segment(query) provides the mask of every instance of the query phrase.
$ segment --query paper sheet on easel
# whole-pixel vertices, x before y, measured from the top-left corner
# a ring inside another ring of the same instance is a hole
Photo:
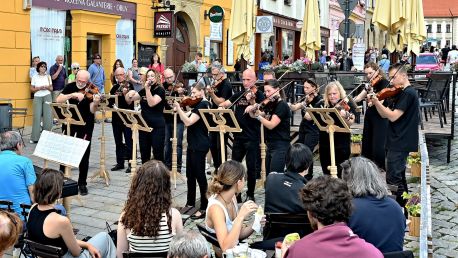
[[[34,152],[33,155],[51,161],[73,167],[78,167],[83,156],[86,150],[89,145],[89,141],[74,137],[59,134],[44,130],[42,133]]]

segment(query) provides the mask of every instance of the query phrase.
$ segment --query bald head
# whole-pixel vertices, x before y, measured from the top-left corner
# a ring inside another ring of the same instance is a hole
[[[114,75],[118,83],[120,83],[124,81],[125,81],[126,77],[126,73],[124,68],[122,67],[118,67],[115,71]]]
[[[76,76],[76,84],[79,89],[80,89],[86,86],[87,83],[89,82],[90,74],[88,71],[84,70],[79,70]]]
[[[175,74],[174,74],[173,70],[172,70],[168,68],[164,70],[164,77],[166,82],[170,84],[174,82],[175,78]]]
[[[254,85],[257,79],[256,77],[256,73],[251,69],[246,69],[243,73],[243,85],[245,89],[246,89]]]

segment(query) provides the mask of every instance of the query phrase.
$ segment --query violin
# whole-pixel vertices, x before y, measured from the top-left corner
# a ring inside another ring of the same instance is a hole
[[[201,97],[194,97],[186,96],[184,97],[183,97],[180,103],[181,108],[182,107],[186,107],[188,106],[192,108],[193,107],[202,101],[203,98]]]
[[[370,80],[370,83],[372,87],[373,87],[383,79],[382,75],[380,74],[378,74],[378,75]]]
[[[260,111],[269,112],[273,111],[275,109],[279,102],[280,96],[278,95],[274,95],[274,96],[264,99],[258,106],[258,108]]]
[[[96,95],[100,95],[100,94],[99,90],[97,86],[91,83],[87,83],[86,86],[79,90],[79,93],[82,93],[85,97],[86,98],[92,101],[95,94]]]
[[[377,99],[381,101],[382,100],[396,96],[403,91],[403,87],[399,85],[393,85],[392,87],[383,89],[379,92],[376,95]]]
[[[167,91],[172,95],[173,92],[177,92],[177,90],[184,87],[184,84],[180,82],[171,84],[167,87]],[[181,95],[183,95],[182,93]]]
[[[123,95],[123,91],[125,88],[128,92],[129,90],[129,83],[126,81],[122,81],[124,82],[119,83],[119,86],[116,92],[117,95]]]
[[[342,109],[348,112],[350,111],[350,107],[348,103],[343,99],[339,100],[335,106],[336,109],[340,110]]]

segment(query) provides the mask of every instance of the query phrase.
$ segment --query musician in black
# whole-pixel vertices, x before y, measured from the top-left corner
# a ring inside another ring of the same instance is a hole
[[[313,153],[314,148],[316,147],[319,141],[319,130],[311,117],[306,111],[307,107],[318,108],[323,104],[322,98],[319,94],[319,88],[317,84],[313,81],[309,79],[305,79],[303,84],[304,90],[304,97],[297,103],[290,105],[291,111],[301,110],[301,114],[303,118],[299,126],[299,135],[298,142],[306,145],[310,150]],[[308,174],[306,176],[307,180],[311,180],[313,177],[313,158],[311,164],[308,170]]]
[[[126,127],[122,120],[117,112],[112,112],[112,127],[116,150],[116,165],[110,170],[114,171],[124,169],[124,165],[125,159],[131,160],[132,156],[132,132],[130,128]],[[131,90],[135,90],[132,84],[126,80],[126,73],[124,67],[120,67],[115,70],[114,75],[116,83],[112,87],[110,91],[110,95],[117,97],[113,98],[109,98],[109,107],[113,107],[115,104],[117,108],[124,109],[128,109],[133,110],[135,104],[126,104],[125,95]],[[129,163],[127,168],[126,173],[130,173],[131,164]],[[125,145],[123,141],[123,136],[124,136]]]
[[[251,200],[255,201],[254,193],[256,182],[256,176],[258,161],[260,158],[259,148],[260,142],[260,122],[245,113],[246,108],[252,104],[261,102],[264,98],[262,92],[256,88],[256,75],[254,71],[250,69],[246,69],[243,73],[243,81],[244,91],[237,92],[227,100],[220,104],[220,107],[227,108],[231,106],[235,106],[235,116],[242,130],[242,133],[234,133],[234,138],[232,150],[232,159],[242,163],[244,157],[246,157],[247,175],[248,173],[247,184],[247,200]]]
[[[344,104],[347,104],[346,95],[345,91],[342,86],[338,81],[333,81],[326,86],[324,94],[324,108],[336,108],[344,120],[344,121],[349,127],[354,123],[356,106],[351,102],[348,103],[349,108]],[[351,153],[350,151],[351,135],[350,133],[339,132],[335,132],[334,135],[335,165],[337,166],[337,174],[340,179],[342,169],[340,164],[349,158]],[[328,131],[320,131],[319,144],[320,161],[322,168],[323,174],[330,175],[330,171],[328,168],[331,164],[330,144]],[[342,126],[339,121],[341,121],[333,114],[330,115],[334,120],[336,125]]]
[[[364,118],[364,122],[362,142],[362,155],[371,160],[379,167],[385,170],[385,144],[388,121],[386,118],[381,117],[374,106],[368,105]],[[375,94],[389,86],[389,82],[385,77],[383,72],[375,62],[369,62],[364,67],[364,71],[369,81],[369,83],[354,100],[355,102],[359,102],[364,99],[370,97],[370,94]],[[388,100],[384,101],[384,106],[388,106]]]
[[[285,163],[286,153],[290,145],[290,127],[291,111],[281,92],[279,82],[276,80],[265,81],[264,90],[266,98],[261,105],[254,105],[247,108],[247,112],[253,117],[260,121],[265,128],[265,139],[267,147],[266,160],[266,175],[272,171],[279,172],[283,172],[285,168]],[[261,112],[255,112],[258,106]]]
[[[205,158],[210,146],[210,142],[208,134],[208,130],[200,114],[199,109],[209,109],[210,104],[205,97],[205,87],[201,84],[195,84],[192,89],[192,98],[188,103],[182,102],[187,104],[191,109],[191,114],[187,115],[183,110],[179,103],[175,102],[173,105],[184,124],[187,128],[187,149],[186,164],[187,190],[187,197],[186,206],[195,206],[196,198],[196,180],[199,185],[200,195],[201,200],[200,207],[200,212],[191,218],[195,219],[204,218],[208,202],[206,194],[208,186],[205,171]]]
[[[76,81],[66,85],[60,94],[56,99],[56,103],[63,103],[67,101],[71,104],[76,104],[85,123],[85,125],[71,125],[70,128],[71,135],[75,135],[77,137],[91,142],[94,126],[94,115],[100,102],[100,95],[96,94],[93,95],[84,89],[89,89],[90,87],[95,88],[93,84],[89,83],[90,74],[85,70],[80,70],[76,76]],[[81,195],[88,195],[87,184],[87,176],[89,165],[90,152],[91,148],[91,143],[90,143],[84,154],[79,165],[79,174],[78,181],[79,191]],[[66,134],[66,125],[64,128],[64,134]],[[72,115],[76,120],[76,113]],[[61,165],[61,171],[65,170]]]
[[[221,64],[217,63],[212,65],[211,70],[213,81],[211,86],[207,87],[207,91],[210,98],[211,108],[216,109],[219,105],[232,96],[232,86],[229,80],[227,79],[225,71]],[[212,156],[213,160],[213,164],[216,172],[221,163],[221,152],[222,148],[220,144],[219,132],[210,132],[210,149]],[[225,135],[225,145],[227,142],[227,135]],[[226,155],[227,155],[226,146],[224,146]]]
[[[166,101],[165,100],[165,91],[160,82],[160,74],[152,69],[149,69],[146,74],[146,80],[144,84],[144,88],[137,93],[135,90],[129,91],[126,95],[126,102],[129,104],[136,100],[140,100],[141,113],[146,122],[149,127],[153,128],[152,132],[139,131],[139,141],[142,163],[144,163],[151,159],[151,148],[153,148],[153,158],[162,161],[164,160],[165,122],[163,112]]]

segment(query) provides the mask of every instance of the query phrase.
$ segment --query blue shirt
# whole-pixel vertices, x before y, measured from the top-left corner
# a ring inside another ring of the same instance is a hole
[[[20,214],[21,210],[20,205],[22,203],[31,205],[31,202],[28,187],[34,184],[36,180],[36,176],[32,162],[29,158],[19,155],[13,151],[7,150],[0,152],[0,166],[1,170],[0,177],[0,200],[8,200],[13,202],[13,207],[16,213]]]
[[[387,74],[390,66],[390,60],[388,59],[381,59],[378,63],[379,67],[386,73],[384,74]]]
[[[100,93],[104,93],[104,87],[105,75],[103,67],[94,63],[90,65],[88,71],[90,74],[90,81],[98,87]]]
[[[368,197],[353,198],[353,203],[354,209],[349,221],[348,225],[359,237],[372,244],[376,247],[383,253],[387,252],[402,251],[403,247],[405,228],[406,227],[405,218],[399,205],[395,200],[389,197],[378,199],[372,196],[366,196]]]
[[[65,84],[65,80],[67,77],[66,69],[67,68],[63,67],[60,72],[58,76],[55,80],[52,80],[53,87],[53,91],[60,91],[64,88]],[[52,76],[57,72],[59,65],[60,64],[55,63],[50,69],[50,75]]]

